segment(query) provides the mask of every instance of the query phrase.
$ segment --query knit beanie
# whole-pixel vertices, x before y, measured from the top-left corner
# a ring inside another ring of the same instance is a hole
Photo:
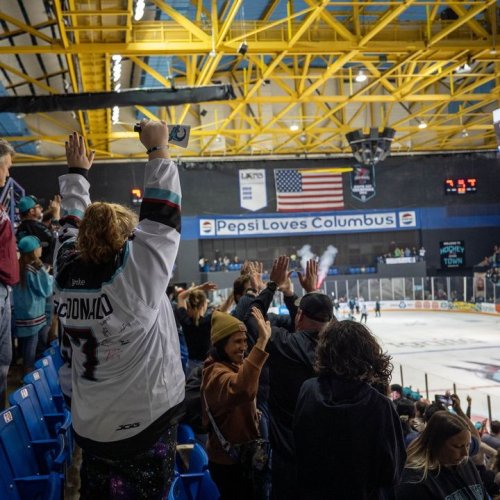
[[[232,315],[215,310],[212,314],[211,327],[211,340],[212,344],[215,344],[221,340],[237,332],[248,332],[244,324],[233,316]]]

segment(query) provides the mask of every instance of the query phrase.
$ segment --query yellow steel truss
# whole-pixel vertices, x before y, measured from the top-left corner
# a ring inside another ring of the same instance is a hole
[[[29,34],[37,44],[0,44],[0,55],[63,55],[72,92],[112,91],[111,56],[122,55],[130,80],[122,83],[122,89],[138,84],[142,71],[160,86],[170,88],[174,76],[176,86],[202,86],[215,81],[232,83],[238,97],[233,101],[160,108],[158,117],[189,124],[193,127],[190,147],[176,152],[181,156],[255,155],[316,153],[338,154],[350,151],[344,135],[355,128],[392,126],[396,131],[393,150],[407,152],[432,152],[495,149],[496,143],[490,114],[500,101],[500,47],[497,42],[498,6],[495,0],[388,0],[376,3],[377,10],[370,10],[372,1],[305,0],[305,9],[296,10],[291,1],[285,16],[274,20],[280,1],[268,0],[263,3],[261,19],[251,20],[241,18],[242,0],[226,1],[219,9],[215,0],[208,11],[201,0],[191,0],[196,13],[191,20],[164,0],[150,0],[149,4],[169,19],[133,21],[133,0],[69,0],[65,11],[59,1],[53,2],[55,15],[31,26],[3,11],[0,17],[11,30],[3,36]],[[131,139],[136,135],[127,123],[111,124],[111,110],[77,111],[77,127],[100,158],[122,158],[140,155],[140,149],[130,150]],[[74,120],[65,120],[66,113],[55,118],[49,114],[38,115],[41,126],[30,126],[32,135],[19,140],[40,140],[56,146],[47,157],[62,158],[65,133],[74,127]],[[30,74],[0,60],[0,70],[37,88],[37,94],[55,94],[58,90],[45,83],[46,75]],[[401,18],[415,6],[425,11],[424,19],[408,21]],[[446,6],[456,14],[455,20],[441,20],[437,12]],[[137,110],[149,118],[157,116],[148,109],[139,106],[128,111],[129,123]],[[168,57],[172,74],[167,74],[152,61]],[[57,133],[44,133],[44,121],[59,129]],[[368,78],[363,83],[355,80],[360,68]],[[49,35],[48,26],[57,26],[57,37]],[[420,120],[429,124],[425,131],[418,127]],[[248,50],[238,52],[243,41]]]

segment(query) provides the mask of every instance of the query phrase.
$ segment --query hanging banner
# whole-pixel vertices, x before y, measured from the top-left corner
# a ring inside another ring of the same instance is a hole
[[[355,165],[350,175],[351,183],[351,193],[354,198],[362,202],[365,202],[372,198],[376,194],[375,187],[375,166],[369,166]]]
[[[461,268],[465,267],[465,244],[463,240],[456,241],[440,241],[440,251],[441,269],[446,269]]]
[[[252,211],[256,211],[267,206],[267,201],[266,178],[264,169],[245,169],[239,171],[240,201],[241,207]]]

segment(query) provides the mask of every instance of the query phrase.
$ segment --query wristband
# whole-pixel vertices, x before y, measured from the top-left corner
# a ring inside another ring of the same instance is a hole
[[[148,149],[147,148],[147,153],[149,154],[155,151],[163,149],[167,149],[170,147],[167,145],[163,145],[161,146],[155,146]]]

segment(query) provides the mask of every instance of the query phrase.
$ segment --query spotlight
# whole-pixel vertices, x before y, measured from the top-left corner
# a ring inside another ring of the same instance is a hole
[[[361,83],[367,80],[367,76],[361,68],[358,72],[358,73],[355,78],[355,81],[359,83]]]
[[[16,116],[17,119],[22,119],[27,115],[24,113],[18,113]]]
[[[455,70],[456,75],[457,74],[463,74],[470,73],[472,68],[471,67],[469,64],[470,63],[465,63],[461,65]]]
[[[391,146],[395,133],[394,129],[386,127],[381,132],[376,128],[370,128],[370,134],[364,134],[362,130],[357,130],[346,134],[346,138],[350,144],[354,158],[362,165],[370,166],[374,165],[383,160],[389,155]]]
[[[428,125],[427,124],[425,121],[421,120],[418,124],[418,128],[424,130],[422,129],[426,129]]]
[[[292,124],[291,124],[289,128],[291,130],[289,131],[295,132],[299,130],[299,125],[295,123],[294,123]]]
[[[240,45],[238,49],[237,48],[237,53],[241,54],[244,57],[248,50],[248,45],[244,40]]]
[[[463,138],[465,138],[469,136],[468,131],[465,129],[463,129],[461,134]]]

